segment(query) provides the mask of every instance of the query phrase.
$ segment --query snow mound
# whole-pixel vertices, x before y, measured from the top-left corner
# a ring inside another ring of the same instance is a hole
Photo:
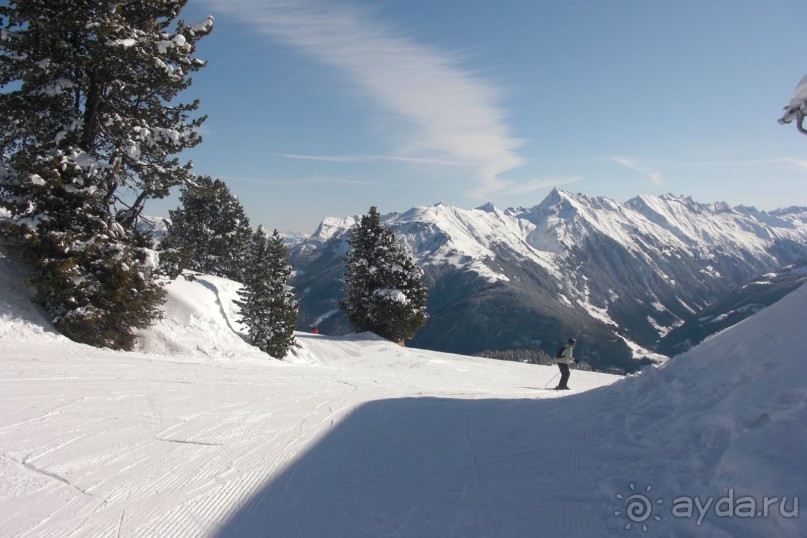
[[[167,286],[167,299],[163,309],[163,317],[151,327],[139,333],[136,351],[165,355],[179,355],[214,359],[263,356],[268,357],[245,341],[246,329],[238,323],[238,311],[234,301],[241,284],[228,279],[207,275],[185,273]]]
[[[731,490],[737,498],[750,495],[759,505],[765,496],[790,499],[788,506],[792,510],[794,498],[804,494],[807,475],[803,462],[803,448],[807,443],[807,364],[803,351],[807,345],[807,287],[803,286],[779,302],[710,339],[688,352],[669,361],[666,366],[614,385],[609,391],[598,393],[599,405],[608,409],[623,403],[623,410],[604,420],[614,446],[627,444],[637,456],[619,479],[616,472],[604,483],[611,488],[641,479],[669,497],[700,495],[703,502],[709,497],[725,498]],[[702,524],[701,531],[717,536],[804,536],[807,521],[778,516],[778,511],[767,518],[718,517],[713,511]],[[669,524],[679,532],[692,532],[691,523],[678,520]]]

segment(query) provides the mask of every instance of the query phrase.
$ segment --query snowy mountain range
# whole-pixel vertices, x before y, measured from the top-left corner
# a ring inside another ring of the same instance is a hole
[[[723,299],[694,315],[683,324],[670,331],[659,343],[657,350],[664,355],[672,356],[687,350],[714,334],[735,325],[786,296],[807,281],[807,260],[784,267],[778,271],[770,272],[747,281],[736,288]]]
[[[501,209],[489,204],[469,211],[441,203],[383,216],[383,220],[411,248],[424,270],[429,291],[429,321],[409,345],[470,355],[488,349],[539,348],[550,353],[571,335],[578,339],[578,354],[596,368],[630,371],[637,367],[636,358],[650,356],[668,333],[711,305],[717,303],[746,280],[807,258],[807,207],[794,207],[766,213],[746,206],[730,207],[724,203],[703,204],[682,196],[641,196],[622,203],[606,198],[575,194],[555,189],[537,207]],[[336,304],[341,293],[342,257],[347,250],[347,233],[360,217],[325,218],[312,236],[290,246],[290,260],[297,272],[293,282],[301,299],[300,322],[304,325],[317,325],[321,331],[338,334],[350,331]]]

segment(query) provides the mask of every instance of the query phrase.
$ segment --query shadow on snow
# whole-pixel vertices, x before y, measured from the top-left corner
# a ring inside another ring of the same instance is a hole
[[[586,393],[570,398],[543,400],[469,400],[426,398],[410,398],[375,401],[361,405],[255,495],[219,529],[218,537],[421,536],[539,536],[548,531],[554,535],[591,536],[612,525],[614,517],[600,489],[596,463],[600,458],[593,420],[580,420],[586,414]]]

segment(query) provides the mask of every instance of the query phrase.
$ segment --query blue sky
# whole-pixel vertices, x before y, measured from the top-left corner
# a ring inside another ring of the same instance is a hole
[[[624,201],[641,194],[685,194],[701,202],[723,201],[766,209],[807,204],[807,137],[776,122],[807,67],[807,5],[801,0],[567,0],[561,1],[517,0],[190,0],[182,15],[190,22],[215,17],[214,32],[201,41],[196,55],[210,63],[195,78],[185,98],[198,97],[208,119],[203,128],[204,143],[182,156],[194,159],[196,172],[224,179],[243,204],[253,225],[311,233],[323,217],[362,214],[373,204],[383,213],[442,202],[469,209],[490,201],[501,207],[534,206],[554,187]],[[163,215],[178,204],[175,196],[147,207],[149,213]]]

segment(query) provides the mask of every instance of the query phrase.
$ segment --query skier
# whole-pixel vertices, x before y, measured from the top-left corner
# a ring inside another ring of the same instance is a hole
[[[569,364],[578,362],[573,357],[573,352],[576,342],[574,338],[569,338],[566,345],[559,349],[556,355],[557,363],[560,370],[561,377],[558,385],[554,390],[570,390],[567,384],[570,376]]]

